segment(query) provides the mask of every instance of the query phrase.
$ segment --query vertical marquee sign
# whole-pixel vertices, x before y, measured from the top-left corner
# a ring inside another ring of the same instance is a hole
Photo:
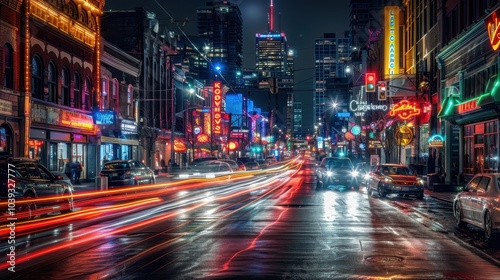
[[[499,9],[497,9],[489,16],[485,19],[485,22],[488,35],[490,44],[495,52],[496,51],[500,48],[500,20],[498,15],[499,13]]]
[[[213,131],[214,134],[221,134],[222,132],[222,83],[219,81],[215,81],[213,85],[213,94],[214,92],[213,101],[213,118],[214,122]]]
[[[384,68],[383,72],[386,78],[390,75],[395,75],[399,74],[399,33],[399,6],[386,6],[384,9],[385,16],[384,31],[385,48],[384,53]]]

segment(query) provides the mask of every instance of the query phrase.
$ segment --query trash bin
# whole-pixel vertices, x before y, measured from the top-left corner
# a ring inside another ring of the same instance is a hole
[[[427,186],[429,190],[433,190],[434,189],[434,185],[435,183],[439,183],[440,181],[439,175],[436,173],[429,173],[431,174],[427,174]]]
[[[99,185],[100,190],[107,190],[108,188],[108,177],[106,176],[96,176],[96,189]]]

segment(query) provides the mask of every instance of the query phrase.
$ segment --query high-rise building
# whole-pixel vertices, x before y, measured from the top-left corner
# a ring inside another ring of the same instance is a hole
[[[233,4],[228,1],[216,1],[207,3],[207,7],[197,9],[197,25],[198,35],[205,40],[206,44],[202,50],[208,62],[205,71],[200,67],[199,78],[212,82],[217,74],[218,79],[222,79],[226,85],[233,87],[240,84],[241,80],[241,72],[243,57],[243,34],[241,13],[238,6]]]
[[[332,107],[335,103],[337,110],[347,109],[348,103],[348,97],[349,89],[347,85],[347,70],[350,62],[351,50],[351,42],[349,37],[337,38],[334,33],[325,33],[322,38],[315,39],[315,55],[314,98],[313,102],[314,106],[314,118],[313,123],[324,123],[335,113]]]
[[[259,89],[268,89],[272,94],[276,94],[275,98],[276,100],[274,109],[270,107],[271,125],[276,125],[285,130],[287,135],[291,135],[292,131],[293,109],[293,91],[294,77],[293,73],[294,59],[294,53],[289,47],[285,33],[275,29],[274,24],[274,8],[273,1],[271,0],[268,19],[269,19],[267,33],[256,33],[256,70],[258,74]]]

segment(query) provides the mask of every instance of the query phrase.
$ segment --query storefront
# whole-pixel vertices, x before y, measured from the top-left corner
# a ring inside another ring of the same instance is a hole
[[[492,47],[490,37],[498,35],[488,32],[487,28],[489,17],[497,18],[498,10],[492,13],[484,22],[478,22],[452,44],[443,48],[437,59],[441,70],[440,74],[442,82],[441,91],[441,109],[438,116],[442,121],[441,126],[441,134],[444,138],[445,166],[446,182],[471,178],[474,174],[481,172],[498,172],[499,121],[500,113],[500,81],[498,77],[500,64],[499,52]],[[453,169],[458,169],[459,177],[452,179]],[[458,159],[455,155],[459,155]]]
[[[73,162],[81,162],[83,169],[81,179],[94,179],[96,172],[96,166],[93,157],[88,156],[95,154],[95,127],[91,116],[83,112],[73,111],[53,106],[46,104],[32,103],[32,125],[30,131],[30,136],[28,146],[28,156],[39,161],[53,172],[64,172],[65,164]]]
[[[103,161],[110,160],[119,160],[138,159],[138,148],[139,144],[137,132],[138,130],[136,122],[131,120],[119,119],[116,125],[111,125],[101,128],[100,146],[99,157],[100,161],[99,165],[103,165]]]
[[[4,121],[0,123],[0,156],[6,155],[13,156],[18,156],[17,149],[14,148],[14,135],[19,135],[19,122],[20,118],[15,117],[13,106],[13,102],[6,100],[0,100],[0,118]],[[0,96],[6,99],[8,98],[0,92]]]

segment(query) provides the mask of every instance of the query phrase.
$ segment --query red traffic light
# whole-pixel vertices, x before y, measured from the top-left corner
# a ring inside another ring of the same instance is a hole
[[[365,76],[365,84],[366,92],[375,92],[375,88],[376,80],[375,73],[366,73]]]

